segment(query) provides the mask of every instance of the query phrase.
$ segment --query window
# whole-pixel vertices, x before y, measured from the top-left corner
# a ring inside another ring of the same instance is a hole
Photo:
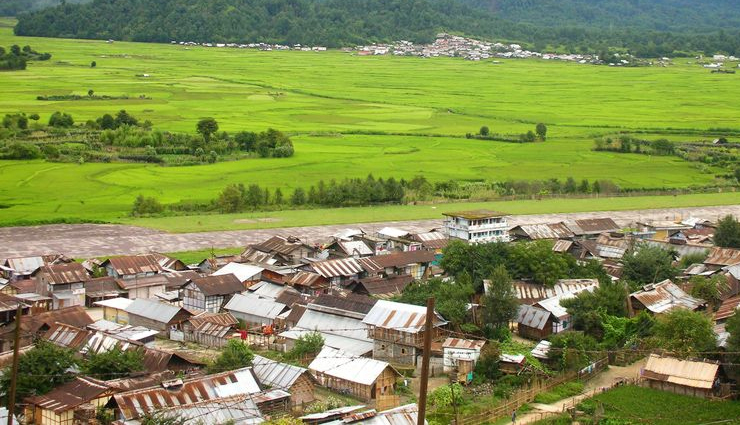
[[[406,354],[406,349],[404,348],[401,349],[401,354]]]

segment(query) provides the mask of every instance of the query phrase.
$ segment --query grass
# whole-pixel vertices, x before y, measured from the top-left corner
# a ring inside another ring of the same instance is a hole
[[[177,252],[165,253],[164,255],[181,260],[186,264],[194,264],[212,256],[233,255],[239,254],[244,251],[244,247],[233,247],[231,248],[219,248]]]
[[[584,383],[575,381],[577,382],[568,382],[554,387],[548,391],[540,393],[534,398],[534,403],[550,404],[555,402],[581,393],[584,388]]]
[[[679,395],[668,392],[634,386],[623,386],[596,396],[579,405],[588,411],[598,403],[603,404],[605,418],[621,421],[613,423],[645,423],[670,425],[679,423],[690,424],[711,423],[715,421],[725,423],[740,423],[740,402],[734,401],[710,401],[694,397]]]
[[[678,141],[708,139],[719,134],[709,128],[737,126],[738,105],[726,100],[740,96],[740,86],[733,75],[710,74],[697,65],[681,62],[670,68],[614,68],[535,60],[504,60],[500,65],[450,58],[360,57],[340,52],[265,52],[152,44],[18,37],[12,35],[13,20],[0,19],[0,45],[24,44],[53,55],[51,61],[30,63],[27,71],[3,72],[0,84],[0,114],[19,112],[39,113],[44,122],[54,110],[71,113],[78,123],[123,109],[163,130],[193,132],[198,119],[208,115],[217,119],[222,130],[230,132],[274,127],[292,134],[297,154],[289,159],[252,159],[190,167],[164,167],[141,164],[60,164],[37,161],[0,161],[0,225],[32,223],[50,220],[124,222],[178,231],[249,228],[439,217],[430,207],[387,207],[343,210],[335,213],[322,210],[268,213],[280,222],[233,222],[234,218],[251,220],[261,214],[232,216],[202,215],[189,218],[133,219],[126,217],[136,195],[155,196],[165,203],[212,200],[229,183],[255,183],[287,192],[325,179],[364,176],[407,178],[422,174],[431,180],[501,181],[511,179],[608,179],[625,188],[682,188],[716,183],[716,175],[727,172],[710,167],[704,171],[676,158],[590,151],[594,137],[618,131],[640,131],[644,138],[666,137]],[[538,121],[549,125],[547,143],[517,144],[464,139],[464,135],[486,124],[495,133],[518,134],[534,128]],[[592,210],[654,204],[601,201],[559,201],[549,206],[555,209]],[[37,101],[39,95],[86,94],[90,88],[98,95],[129,96],[128,100],[62,101]],[[683,206],[736,203],[724,196],[686,199]],[[529,211],[514,203],[499,206],[506,211]]]

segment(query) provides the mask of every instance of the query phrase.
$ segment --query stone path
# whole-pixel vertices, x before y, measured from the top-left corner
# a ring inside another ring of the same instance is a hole
[[[243,246],[264,240],[274,235],[294,235],[310,243],[325,241],[337,231],[350,227],[360,227],[370,234],[386,226],[400,227],[413,232],[428,230],[442,225],[442,218],[434,220],[400,221],[373,223],[249,230],[220,231],[196,233],[169,233],[152,229],[123,225],[67,224],[38,226],[0,228],[0,259],[51,253],[63,253],[71,257],[80,258],[135,254],[151,252],[171,252]],[[728,214],[740,216],[740,205],[729,206],[664,209],[558,214],[516,215],[509,218],[510,225],[554,222],[570,219],[580,219],[600,217],[612,217],[618,224],[626,226],[637,221],[650,219],[671,220],[693,216],[714,220]]]

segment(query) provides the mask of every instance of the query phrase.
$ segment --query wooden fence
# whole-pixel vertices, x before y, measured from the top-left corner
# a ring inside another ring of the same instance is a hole
[[[534,385],[529,388],[518,390],[502,404],[481,412],[460,417],[456,425],[477,425],[489,422],[495,421],[501,418],[510,416],[512,412],[527,403],[531,403],[538,394],[549,390],[564,383],[576,380],[588,380],[605,368],[608,364],[608,358],[602,358],[588,367],[576,372],[571,372],[557,376],[552,379],[541,381],[536,381]]]

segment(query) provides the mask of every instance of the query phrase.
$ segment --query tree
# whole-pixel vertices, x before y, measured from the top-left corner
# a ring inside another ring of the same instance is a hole
[[[576,181],[572,177],[568,177],[563,187],[563,191],[568,194],[572,194],[576,193],[577,189]]]
[[[578,190],[581,193],[589,193],[590,189],[589,183],[587,179],[583,179],[580,184]]]
[[[273,202],[276,205],[282,205],[284,201],[282,192],[280,188],[276,188],[274,193]]]
[[[66,372],[70,368],[76,366],[77,362],[72,351],[57,346],[41,338],[32,349],[21,355],[19,362],[17,380],[16,401],[22,400],[26,397],[33,395],[44,395],[56,387],[72,379],[73,375]],[[0,378],[0,393],[5,394],[5,406],[9,405],[7,399],[10,387],[11,373],[10,367],[7,367]]]
[[[93,89],[89,89],[87,94],[88,94],[89,97],[93,97],[94,93],[94,90]]]
[[[501,352],[499,343],[495,341],[488,341],[482,349],[478,361],[475,366],[475,372],[474,376],[480,376],[490,380],[496,379],[501,375],[499,365]]]
[[[66,113],[54,112],[50,117],[49,122],[49,126],[54,127],[64,127],[62,128],[72,127],[74,123],[72,116]]]
[[[550,336],[551,345],[548,354],[549,359],[555,361],[561,370],[577,370],[586,366],[590,363],[591,353],[598,347],[595,339],[581,332],[567,331]]]
[[[479,134],[482,136],[488,136],[490,132],[490,130],[488,126],[482,126],[479,131]]]
[[[716,345],[716,339],[713,329],[712,322],[708,316],[702,313],[680,308],[676,308],[658,317],[655,329],[655,337],[657,341],[657,346],[665,349],[680,357],[701,357],[703,352],[715,351]]]
[[[730,358],[734,364],[732,369],[736,370],[740,369],[740,353],[740,329],[740,313],[737,309],[734,314],[728,319],[725,325],[725,330],[730,334],[727,341],[727,351],[735,354],[731,355]]]
[[[88,355],[86,359],[82,362],[81,369],[84,374],[90,375],[98,379],[105,380],[120,378],[130,375],[131,373],[144,370],[143,357],[143,352],[135,349],[123,350],[117,346],[110,350],[98,353],[94,352]]]
[[[30,115],[29,114],[29,118],[32,120],[37,121],[40,119],[40,115],[38,113],[34,113]]]
[[[325,341],[322,335],[318,332],[311,332],[300,335],[299,337],[295,342],[294,346],[288,353],[289,358],[301,361],[313,358],[321,351]]]
[[[208,117],[199,120],[196,126],[196,131],[203,136],[206,143],[210,142],[211,135],[217,131],[219,127],[217,122],[214,118]]]
[[[603,282],[594,291],[582,291],[572,298],[562,300],[561,305],[566,308],[571,317],[573,328],[600,340],[604,335],[603,316],[607,315],[624,318],[627,314],[626,302],[628,294],[627,288],[621,283]]]
[[[162,213],[164,211],[164,207],[156,198],[152,197],[145,197],[140,194],[135,200],[132,209],[132,215],[136,216],[158,214]]]
[[[483,312],[482,316],[485,324],[493,328],[507,327],[509,322],[516,316],[519,306],[519,302],[510,277],[505,267],[502,263],[494,269],[484,296],[482,301],[483,307]]]
[[[216,373],[238,369],[251,366],[254,356],[254,355],[245,342],[238,339],[230,339],[224,347],[219,355],[211,365],[209,365],[208,370],[211,373]]]
[[[713,238],[715,245],[722,247],[735,248],[740,248],[740,223],[731,215],[727,215],[718,222],[718,225]]]
[[[525,134],[525,141],[530,143],[535,141],[536,140],[536,136],[534,132],[530,130]]]
[[[256,150],[257,134],[253,132],[248,132],[244,131],[236,134],[235,136],[235,140],[241,147],[244,151],[252,152]]]
[[[217,203],[221,211],[225,213],[232,213],[242,211],[245,205],[246,190],[242,184],[231,184],[226,186],[219,196]]]
[[[710,278],[698,275],[692,277],[689,281],[692,285],[691,291],[691,295],[704,300],[708,302],[714,309],[718,308],[721,303],[721,294],[720,287],[727,285],[727,276],[720,274],[716,274]]]
[[[133,116],[129,114],[124,110],[120,110],[116,115],[114,122],[116,128],[123,126],[138,126],[138,120]]]
[[[514,278],[531,278],[536,283],[552,286],[556,283],[558,279],[568,278],[573,267],[576,263],[572,256],[560,254],[552,251],[552,242],[544,240],[524,242],[515,243],[511,246],[508,261],[508,268]]]
[[[674,279],[678,271],[673,265],[674,257],[674,253],[656,246],[642,244],[627,251],[622,259],[623,267],[622,279],[630,283],[631,287],[634,289],[644,284],[660,282],[666,279]]]
[[[248,188],[245,196],[246,204],[254,210],[256,210],[259,206],[263,204],[263,192],[260,187],[256,184],[251,184]]]
[[[97,65],[96,61],[92,61],[90,65],[91,68],[95,68]]]
[[[306,201],[306,193],[304,189],[299,187],[294,190],[294,191],[291,197],[291,204],[295,206],[305,205]]]
[[[543,123],[537,123],[535,131],[537,136],[541,141],[545,141],[546,140],[547,130],[547,126]]]
[[[98,118],[97,122],[102,130],[106,130],[115,129],[116,127],[116,122],[114,118],[109,114],[104,114],[102,117]]]
[[[467,306],[475,292],[470,277],[464,272],[457,276],[455,280],[448,282],[438,278],[430,279],[426,281],[418,281],[408,285],[400,296],[396,298],[397,301],[410,304],[421,305],[425,305],[429,297],[432,296],[436,298],[436,310],[454,325],[459,326],[463,324],[467,318]]]

